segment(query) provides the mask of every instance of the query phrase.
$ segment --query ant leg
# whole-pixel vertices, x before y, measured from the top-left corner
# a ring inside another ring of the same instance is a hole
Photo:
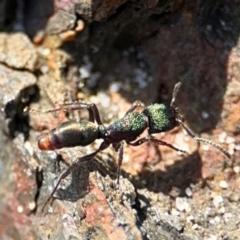
[[[133,112],[136,108],[141,106],[142,107],[146,106],[143,104],[145,103],[140,102],[142,101],[137,100],[135,101],[134,102],[130,108],[125,114],[125,116],[131,112]]]
[[[78,101],[80,102],[75,102],[60,104],[62,105],[58,108],[56,108],[51,110],[45,111],[48,112],[52,112],[61,110],[66,111],[72,110],[70,111],[80,110],[84,108],[86,108],[88,110],[89,116],[89,121],[93,122],[95,121],[95,117],[93,109],[94,108],[88,107],[93,104],[85,102],[82,102]]]
[[[188,135],[194,139],[199,142],[203,142],[210,145],[214,147],[223,153],[227,158],[231,160],[231,155],[222,147],[214,142],[213,142],[209,140],[197,137],[196,136],[196,135],[192,133],[190,129],[179,119],[177,118],[176,120],[182,127],[187,133]]]
[[[93,122],[96,121],[98,125],[103,125],[101,120],[99,112],[95,104],[94,103],[82,102],[81,101],[77,102],[64,104],[63,103],[62,108],[68,110],[79,110],[83,108],[87,108],[87,109],[89,113],[89,121]]]
[[[57,107],[53,109],[48,109],[50,110],[43,111],[36,109],[25,109],[25,111],[34,112],[49,113],[54,112],[61,111],[61,110],[66,112],[72,110],[72,111],[77,110],[84,109],[82,108],[87,108],[89,115],[89,121],[94,122],[95,120],[94,111],[90,108],[86,107],[86,104],[83,105],[83,106],[78,103],[80,102],[76,103],[72,102],[73,103],[65,103],[60,105],[60,107]]]
[[[51,109],[43,112],[46,113],[47,113],[59,111],[61,110],[66,111],[71,111],[80,110],[84,108],[85,108],[88,110],[89,116],[89,121],[94,122],[96,119],[96,123],[97,121],[98,125],[102,125],[102,123],[99,112],[95,104],[91,103],[78,101],[78,102],[65,103],[60,105],[61,106],[54,109]],[[31,109],[31,111],[35,111],[37,110]]]
[[[185,151],[177,148],[172,145],[168,143],[155,138],[153,136],[149,135],[149,136],[142,138],[134,142],[127,142],[127,144],[134,146],[138,146],[148,141],[149,141],[155,144],[160,145],[166,146],[175,150],[176,151],[181,152],[185,154],[187,154],[189,153]]]
[[[43,212],[46,206],[53,198],[54,194],[58,188],[62,180],[66,178],[73,170],[77,168],[84,163],[89,161],[93,159],[97,154],[107,148],[109,145],[106,141],[102,142],[99,148],[99,149],[94,152],[90,154],[79,158],[74,161],[71,166],[68,167],[60,176],[57,182],[57,183],[54,188],[50,195],[44,204],[43,209],[42,207],[42,212]]]
[[[96,105],[92,103],[91,103],[89,104],[88,105],[88,109],[92,109],[91,110],[93,113],[95,117],[95,119],[98,125],[103,125],[103,123],[102,123],[98,109]]]
[[[118,161],[117,176],[117,184],[119,184],[119,180],[121,171],[121,168],[123,157],[124,142],[122,141],[116,145],[113,145],[113,146],[115,150],[115,151],[119,151]]]
[[[164,141],[162,141],[158,139],[154,138],[151,136],[150,141],[154,143],[154,144],[163,145],[173,149],[179,152],[181,152],[185,154],[189,154],[188,152],[175,147],[172,145]]]

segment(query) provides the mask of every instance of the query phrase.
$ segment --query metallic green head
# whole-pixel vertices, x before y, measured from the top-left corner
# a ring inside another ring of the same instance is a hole
[[[167,106],[164,104],[153,104],[149,106],[141,113],[148,117],[149,127],[149,133],[151,134],[168,131],[172,129],[176,126],[179,125],[177,121],[176,123],[177,114],[178,115],[176,111],[173,107]]]

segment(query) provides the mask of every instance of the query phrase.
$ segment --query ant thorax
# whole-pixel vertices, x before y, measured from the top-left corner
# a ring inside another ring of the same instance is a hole
[[[138,112],[131,112],[129,113],[119,120],[108,126],[107,130],[108,136],[107,134],[106,140],[112,142],[118,142],[124,140],[131,141],[135,140],[138,136],[142,134],[147,127],[148,125],[148,120],[146,116]]]

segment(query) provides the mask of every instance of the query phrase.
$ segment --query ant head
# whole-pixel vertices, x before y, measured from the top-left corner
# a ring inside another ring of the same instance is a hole
[[[177,93],[181,84],[180,82],[175,85],[173,92],[172,100],[170,106],[163,104],[158,103],[152,104],[145,108],[143,112],[144,115],[148,117],[149,131],[150,134],[164,132],[172,130],[176,126],[180,125],[179,121],[183,121],[184,120],[177,107],[175,107],[175,102]]]

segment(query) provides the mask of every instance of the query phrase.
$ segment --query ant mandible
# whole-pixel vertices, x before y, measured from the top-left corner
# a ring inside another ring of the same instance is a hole
[[[141,112],[134,111],[137,107],[144,106],[142,102],[138,101],[135,101],[123,117],[107,127],[103,125],[96,105],[92,103],[82,102],[76,102],[64,104],[58,108],[47,111],[45,112],[52,112],[62,110],[66,111],[73,110],[87,109],[89,114],[89,120],[80,120],[79,122],[72,120],[67,121],[59,125],[54,129],[38,138],[38,147],[42,150],[51,150],[60,149],[65,147],[86,146],[98,139],[103,139],[103,141],[98,149],[92,153],[76,159],[61,175],[51,194],[45,203],[43,209],[52,198],[62,180],[67,177],[70,173],[80,165],[91,160],[100,152],[112,145],[115,151],[119,152],[118,163],[117,182],[119,183],[120,168],[123,160],[123,151],[124,141],[129,145],[138,146],[148,141],[158,145],[163,145],[185,154],[189,154],[186,151],[179,149],[164,141],[155,138],[152,134],[164,132],[172,130],[175,127],[180,125],[184,128],[188,135],[197,141],[211,145],[221,151],[227,158],[231,159],[231,155],[223,148],[214,142],[195,136],[187,126],[183,122],[184,120],[177,107],[175,106],[176,96],[182,83],[178,82],[174,88],[170,106],[158,103],[149,105]],[[145,131],[143,130],[148,129],[148,136],[135,140]]]

